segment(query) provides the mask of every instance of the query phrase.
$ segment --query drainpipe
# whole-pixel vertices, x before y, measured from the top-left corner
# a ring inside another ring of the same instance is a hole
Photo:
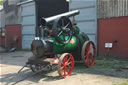
[[[39,26],[38,19],[38,5],[36,0],[34,0],[35,4],[35,16],[36,20],[35,18],[36,22],[35,25],[36,23],[35,28],[35,37],[38,37],[39,35],[39,34],[38,30],[39,32],[38,27],[39,27],[38,24]]]

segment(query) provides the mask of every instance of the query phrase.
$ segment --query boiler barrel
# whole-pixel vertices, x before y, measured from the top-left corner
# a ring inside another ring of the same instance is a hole
[[[72,38],[69,43],[65,44],[66,45],[62,44],[61,44],[55,41],[54,44],[54,48],[53,53],[57,54],[61,53],[59,54],[66,52],[71,52],[75,50],[78,50],[76,49],[80,46],[79,45],[83,46],[83,45],[86,40],[83,39],[81,35],[78,35],[78,37],[74,36]],[[67,36],[67,38],[68,38],[68,37]]]

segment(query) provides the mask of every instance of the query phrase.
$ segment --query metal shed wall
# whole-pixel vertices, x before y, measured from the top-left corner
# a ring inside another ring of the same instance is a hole
[[[6,48],[15,48],[13,47],[17,48],[21,48],[21,25],[19,24],[15,25],[6,25]]]
[[[36,0],[36,2],[32,1],[34,0],[31,0],[23,2],[20,3],[21,7],[21,16],[22,32],[22,48],[25,49],[30,49],[31,43],[35,36],[35,30],[40,24],[40,19],[43,17],[47,17],[51,16],[65,12],[69,10],[69,6],[68,2],[65,1],[67,0],[53,0],[55,1],[47,0]]]
[[[19,4],[20,0],[4,0],[3,7],[4,5],[5,19],[5,25],[9,25],[20,24],[20,17],[21,11],[20,6],[17,5],[18,2]]]
[[[22,13],[21,12],[21,17],[22,31],[22,47],[23,49],[27,49],[30,48],[31,43],[35,36],[36,21],[35,5],[35,3],[33,2],[29,2],[29,3],[21,5]]]
[[[0,11],[0,28],[6,27],[5,26],[5,13],[3,9]]]
[[[98,2],[98,18],[106,18],[117,17],[124,16],[128,16],[128,0],[97,0]]]
[[[0,11],[0,28],[1,32],[0,33],[0,46],[5,47],[5,37],[2,36],[2,28],[6,27],[5,26],[5,14],[3,9],[1,10]]]
[[[0,36],[0,46],[5,47],[5,38]]]
[[[97,46],[97,0],[71,0],[70,6],[70,10],[80,9],[78,10],[80,10],[80,14],[76,16],[76,20],[81,31],[82,32],[84,32],[89,36],[90,40],[94,41],[96,46]]]
[[[99,55],[103,56],[106,55],[104,56],[109,55],[111,58],[111,56],[115,56],[117,59],[118,57],[124,59],[122,58],[127,58],[128,60],[128,37],[127,39],[128,33],[128,17],[119,17],[119,18],[103,19],[99,19],[98,22],[98,51]],[[105,43],[111,43],[113,44],[112,48],[108,50],[109,49],[105,48]]]
[[[1,19],[2,18],[1,15],[2,15],[2,11],[0,10],[0,29],[2,27],[1,24],[2,20]]]

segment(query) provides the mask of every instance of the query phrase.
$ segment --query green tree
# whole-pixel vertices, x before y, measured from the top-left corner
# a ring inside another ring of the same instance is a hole
[[[4,4],[3,3],[3,0],[0,0],[0,5]]]

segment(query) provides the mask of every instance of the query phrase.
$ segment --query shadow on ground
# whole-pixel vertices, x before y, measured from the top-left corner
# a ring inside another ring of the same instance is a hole
[[[74,76],[78,74],[86,74],[106,76],[118,78],[121,78],[128,79],[128,62],[126,61],[122,61],[111,59],[101,58],[97,58],[95,65],[96,66],[90,67],[92,68],[87,68],[81,63],[75,63],[75,67],[71,76]],[[49,72],[44,72],[40,74],[34,75],[35,74],[28,69],[26,69],[24,70],[20,73],[19,74],[15,73],[10,73],[1,75],[1,78],[0,79],[2,83],[5,83],[5,85],[9,85],[14,83],[18,81],[23,82],[19,80],[26,80],[37,83],[41,80],[42,81],[47,81],[45,82],[54,81],[62,80],[63,79],[56,74],[54,76],[50,75],[46,75],[50,72],[48,71]],[[28,58],[24,56],[29,56],[31,55],[26,52],[26,54],[23,52],[19,52],[21,53],[16,53],[16,55],[12,53],[6,54],[1,54],[1,56],[5,56],[5,57],[0,57],[3,60],[1,64],[15,65],[20,66],[24,65],[25,64],[25,60]],[[6,56],[8,57],[6,58],[5,58]],[[22,54],[24,53],[25,55]],[[10,56],[12,57],[9,57]],[[33,75],[35,76],[32,76]]]
[[[101,62],[99,63],[98,59],[94,67],[90,68],[86,68],[82,63],[76,63],[75,66],[74,70],[71,76],[74,76],[78,74],[84,74],[99,75],[113,77],[117,78],[121,78],[128,79],[128,69],[123,68],[119,67],[122,65],[117,65],[117,63],[115,60],[116,63],[104,62],[105,63]],[[32,70],[26,69],[24,70],[20,73],[19,74],[15,73],[6,74],[1,76],[0,80],[2,80],[0,81],[6,84],[4,85],[8,85],[12,84],[11,85],[16,82],[17,82],[16,84],[21,82],[25,80],[36,83],[39,83],[40,79],[42,81],[48,82],[51,81],[55,81],[62,80],[64,79],[58,76],[60,75],[55,74],[54,76],[52,75],[47,75],[50,71],[45,72],[38,74],[35,75],[33,72],[30,71]],[[125,65],[128,63],[121,63],[120,61],[120,64]],[[56,70],[52,71],[53,72]]]
[[[54,81],[58,80],[63,79],[63,78],[57,75],[58,76],[50,76],[46,75],[50,72],[49,71],[45,71],[41,73],[35,73],[30,70],[31,69],[27,69],[23,71],[18,74],[19,73],[11,73],[3,75],[2,75],[0,79],[3,84],[4,82],[4,85],[15,85],[26,80],[29,81],[36,83],[39,83],[40,80],[43,79],[43,81]],[[53,70],[52,72],[54,72]]]

